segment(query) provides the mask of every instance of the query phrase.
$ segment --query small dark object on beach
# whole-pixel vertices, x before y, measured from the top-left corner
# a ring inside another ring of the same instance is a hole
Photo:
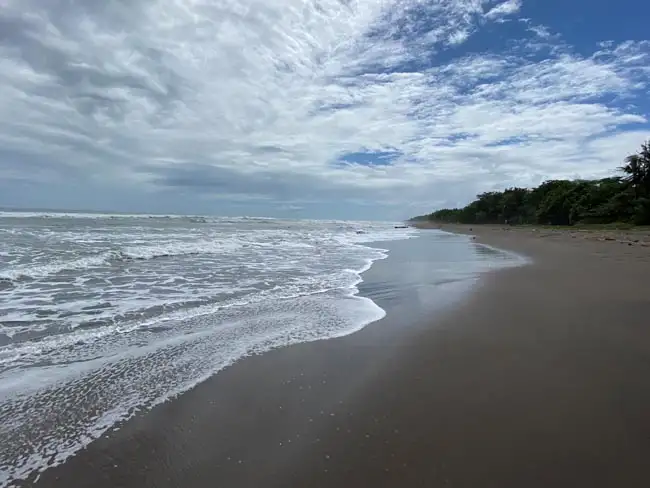
[[[396,226],[393,228],[398,229],[405,229],[409,227],[405,225],[399,225],[401,226]]]

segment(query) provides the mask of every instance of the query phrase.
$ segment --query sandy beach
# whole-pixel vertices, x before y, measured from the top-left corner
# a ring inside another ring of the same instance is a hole
[[[478,242],[524,254],[534,261],[530,265],[486,273],[461,302],[430,310],[437,297],[426,290],[419,294],[396,291],[380,304],[388,316],[355,334],[338,339],[297,345],[247,358],[181,396],[127,422],[122,428],[97,440],[66,463],[49,470],[21,486],[54,487],[320,487],[546,487],[650,487],[650,248],[614,240],[580,239],[567,234],[543,237],[538,233],[481,227],[447,229],[474,234]],[[371,286],[374,273],[403,272],[390,258],[368,270],[367,286]],[[427,270],[424,259],[412,268]]]

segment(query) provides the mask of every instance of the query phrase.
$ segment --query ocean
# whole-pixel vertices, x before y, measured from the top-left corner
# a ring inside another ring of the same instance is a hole
[[[386,312],[371,298],[390,299],[391,288],[412,286],[414,295],[424,285],[444,302],[462,295],[486,269],[516,263],[512,256],[474,244],[466,236],[396,228],[396,223],[166,216],[0,212],[0,486],[61,462],[126,419],[190,389],[218,371],[247,356],[296,343],[346,336],[382,318]],[[411,250],[398,242],[417,241],[418,255],[430,255],[426,263],[410,263],[409,282],[391,279],[391,284],[379,279],[366,296],[357,294],[362,275],[375,262],[391,255],[381,244],[390,242],[401,257],[403,267],[408,267]]]

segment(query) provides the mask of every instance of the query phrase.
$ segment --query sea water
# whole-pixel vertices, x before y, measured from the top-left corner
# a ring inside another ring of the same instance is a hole
[[[402,271],[369,292],[379,301],[392,289],[413,287],[414,295],[429,286],[428,298],[446,292],[449,283],[469,284],[493,259],[476,251],[467,237],[398,228],[393,223],[201,217],[0,212],[0,486],[61,462],[123,420],[187,390],[241,358],[290,344],[346,336],[383,317],[385,313],[372,299],[357,295],[362,273],[389,254],[382,244],[393,246]],[[419,248],[400,247],[398,243],[418,237]],[[425,261],[412,262],[415,254]]]
[[[386,223],[235,218],[31,213],[4,212],[0,214],[0,439],[0,484],[61,461],[118,422],[186,390],[242,357],[280,346],[347,335],[384,316],[384,311],[367,298],[356,296],[360,274],[387,253],[364,243],[413,237],[415,231]]]

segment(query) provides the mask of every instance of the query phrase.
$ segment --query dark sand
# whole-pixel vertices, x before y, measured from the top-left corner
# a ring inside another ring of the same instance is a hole
[[[549,239],[528,233],[479,228],[479,241],[528,254],[536,264],[487,274],[464,304],[433,313],[427,307],[433,296],[408,291],[380,304],[389,311],[387,318],[343,339],[293,346],[242,361],[179,398],[127,423],[122,429],[95,442],[64,465],[44,472],[36,486],[41,487],[441,487],[590,487],[650,487],[650,248],[605,241],[585,241],[567,236]],[[425,261],[404,268],[426,270]]]

